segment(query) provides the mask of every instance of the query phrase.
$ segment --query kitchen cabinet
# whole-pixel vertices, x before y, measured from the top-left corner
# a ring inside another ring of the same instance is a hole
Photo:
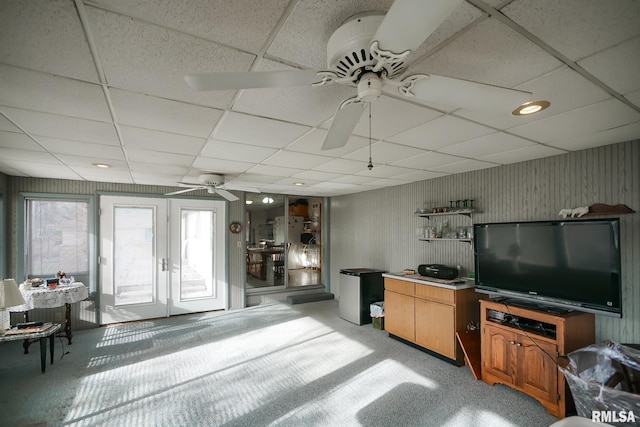
[[[501,383],[510,386],[535,398],[553,415],[562,418],[573,408],[573,403],[563,376],[557,369],[557,361],[558,357],[593,343],[595,338],[595,323],[593,314],[574,312],[552,313],[504,304],[500,302],[481,300],[481,379],[489,384]]]
[[[463,363],[463,354],[455,337],[456,332],[465,330],[470,321],[478,322],[478,304],[479,294],[475,293],[472,282],[447,285],[426,280],[420,276],[397,276],[386,273],[385,278],[385,330],[393,337],[406,341],[458,365]]]

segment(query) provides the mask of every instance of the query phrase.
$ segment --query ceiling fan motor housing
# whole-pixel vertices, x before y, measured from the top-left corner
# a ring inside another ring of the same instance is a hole
[[[200,175],[199,179],[202,185],[216,187],[224,184],[224,177],[220,175],[214,174],[203,174],[201,175]]]
[[[379,62],[372,55],[370,51],[372,40],[385,15],[381,12],[367,12],[352,17],[334,32],[328,41],[327,50],[328,67],[340,77],[349,77],[369,71]],[[406,69],[404,61],[385,64],[381,71],[385,73],[389,79],[398,78]]]

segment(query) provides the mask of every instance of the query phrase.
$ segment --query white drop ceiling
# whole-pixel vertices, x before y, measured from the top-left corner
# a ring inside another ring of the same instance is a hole
[[[412,102],[389,87],[372,105],[371,136],[367,113],[363,115],[346,147],[325,151],[319,150],[338,104],[357,93],[354,87],[343,85],[209,92],[195,92],[183,80],[188,73],[301,69],[326,70],[326,44],[331,34],[348,18],[363,11],[388,11],[391,0],[174,0],[3,0],[0,4],[0,171],[8,175],[173,186],[179,181],[196,183],[201,172],[223,173],[231,185],[257,188],[264,192],[324,196],[347,194],[555,155],[640,138],[640,0],[562,0],[466,1],[411,55],[409,73],[432,73],[533,92],[534,98],[551,101],[551,107],[537,115],[523,117]],[[112,164],[110,170],[92,167],[97,162]],[[370,143],[374,169],[367,170]]]

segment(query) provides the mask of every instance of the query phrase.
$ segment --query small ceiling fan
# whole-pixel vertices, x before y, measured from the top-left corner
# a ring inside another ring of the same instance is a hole
[[[352,17],[333,33],[327,44],[328,71],[299,70],[285,71],[204,73],[186,75],[185,79],[190,87],[198,91],[285,87],[307,85],[318,86],[335,83],[357,86],[357,95],[344,101],[338,108],[322,147],[323,150],[342,147],[347,143],[364,110],[364,106],[381,96],[383,85],[396,87],[403,96],[442,105],[479,110],[511,113],[517,107],[530,100],[531,93],[464,80],[430,74],[417,74],[403,76],[409,65],[407,58],[464,0],[395,0],[386,15],[380,12],[368,12]]]
[[[239,198],[226,190],[236,190],[240,191],[260,193],[259,189],[231,186],[224,184],[224,176],[222,175],[208,173],[199,175],[199,180],[200,184],[192,184],[179,182],[177,187],[185,187],[185,189],[165,194],[166,195],[174,195],[181,194],[193,191],[206,189],[209,194],[218,194],[227,200],[232,202],[240,199]]]

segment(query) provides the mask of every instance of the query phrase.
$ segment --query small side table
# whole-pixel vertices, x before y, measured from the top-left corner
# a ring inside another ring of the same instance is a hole
[[[21,332],[17,333],[13,330],[6,331],[5,335],[0,335],[0,343],[3,342],[19,340],[38,340],[40,343],[41,365],[41,372],[44,373],[46,369],[46,339],[49,338],[50,350],[50,363],[54,364],[54,338],[56,333],[61,330],[61,325],[53,323],[47,327],[35,332]]]

